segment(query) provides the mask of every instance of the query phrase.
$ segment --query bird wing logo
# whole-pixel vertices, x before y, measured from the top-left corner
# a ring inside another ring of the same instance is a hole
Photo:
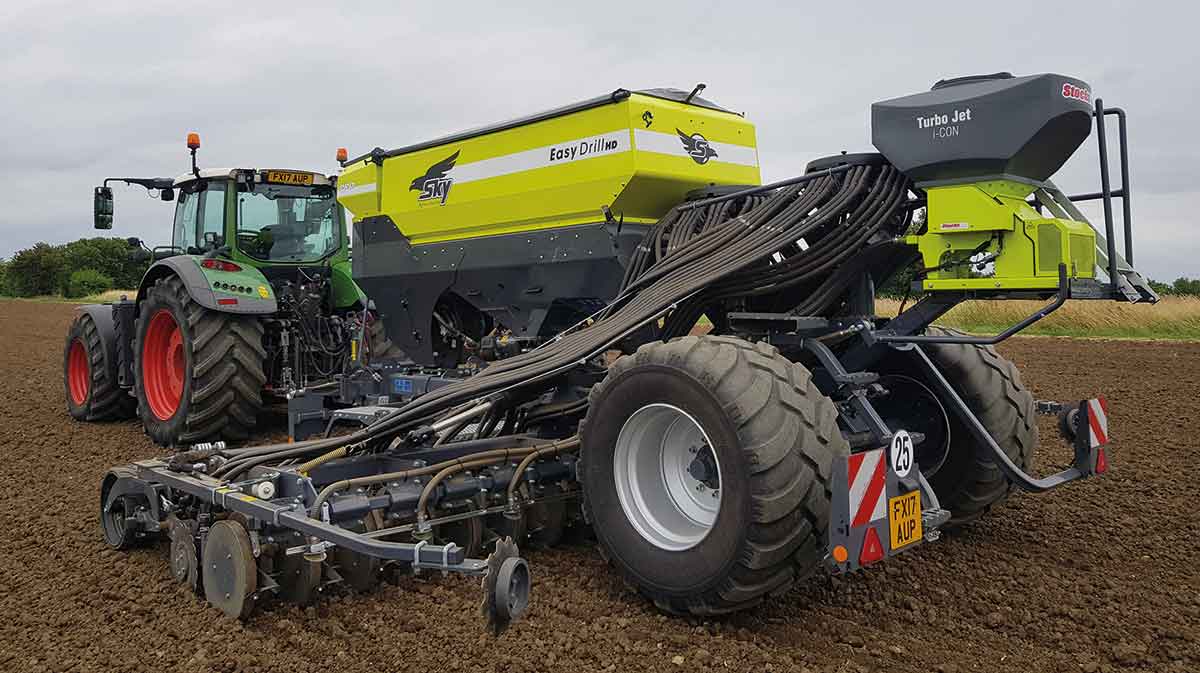
[[[414,179],[410,186],[410,191],[419,191],[418,201],[428,201],[437,200],[444,206],[454,179],[447,175],[454,166],[462,150],[458,150],[448,157],[430,166],[424,174]]]
[[[710,159],[718,156],[717,152],[712,148],[707,140],[700,133],[694,133],[690,135],[677,128],[677,133],[687,153],[697,164],[706,164]]]

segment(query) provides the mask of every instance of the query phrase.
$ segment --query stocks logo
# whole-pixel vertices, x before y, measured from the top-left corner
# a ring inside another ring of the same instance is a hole
[[[1088,103],[1090,103],[1091,92],[1087,88],[1078,86],[1068,83],[1064,83],[1061,90],[1061,95],[1065,98],[1077,100]]]
[[[686,134],[681,130],[677,128],[677,133],[680,138],[686,152],[697,164],[706,164],[710,159],[718,156],[717,152],[712,148],[707,140],[700,133],[694,133],[690,135]]]
[[[445,159],[431,165],[423,175],[414,179],[410,186],[410,191],[419,191],[418,202],[437,200],[444,206],[454,179],[446,174],[454,167],[461,150],[459,150]]]

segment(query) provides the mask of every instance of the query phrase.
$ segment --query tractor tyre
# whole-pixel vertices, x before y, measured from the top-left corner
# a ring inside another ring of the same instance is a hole
[[[264,327],[256,317],[223,313],[205,308],[193,300],[181,280],[173,276],[157,280],[142,302],[135,328],[134,363],[135,385],[139,411],[146,433],[162,447],[189,444],[205,441],[245,439],[254,428],[262,405],[262,390],[266,380],[264,370],[265,350],[262,343]]]
[[[117,364],[106,351],[94,319],[86,313],[81,313],[72,324],[68,332],[64,348],[64,387],[67,409],[72,418],[83,421],[115,420],[132,418],[136,411],[136,401],[127,390],[118,387]]]
[[[407,355],[402,349],[394,344],[387,335],[384,321],[377,316],[369,316],[367,330],[367,361],[400,360],[408,360]]]
[[[834,462],[850,450],[838,427],[836,406],[814,386],[807,368],[783,358],[773,346],[727,337],[686,337],[646,344],[615,362],[604,380],[591,390],[589,412],[580,427],[584,508],[604,554],[628,582],[666,612],[701,616],[728,613],[756,605],[768,594],[778,595],[821,566],[829,517],[830,481]]]
[[[1033,456],[1038,440],[1038,430],[1035,398],[1023,384],[1017,367],[990,346],[959,344],[930,344],[924,350],[950,384],[1013,463],[1028,472],[1033,467]],[[948,448],[944,463],[929,479],[942,507],[951,512],[951,519],[942,529],[953,529],[978,519],[1003,500],[1015,488],[982,446],[977,445],[955,414],[948,414],[950,432]],[[931,326],[925,333],[933,335],[964,335],[959,331]]]

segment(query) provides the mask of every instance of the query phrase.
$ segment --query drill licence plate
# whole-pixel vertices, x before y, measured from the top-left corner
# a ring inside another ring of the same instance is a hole
[[[891,550],[896,551],[921,539],[923,535],[922,526],[920,491],[916,490],[888,499],[888,513],[890,533]]]
[[[285,171],[267,171],[266,178],[266,182],[294,185],[311,185],[313,180],[312,174],[299,172]]]

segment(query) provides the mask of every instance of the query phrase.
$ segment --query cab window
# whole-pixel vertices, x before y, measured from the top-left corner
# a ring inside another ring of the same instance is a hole
[[[252,185],[238,184],[237,205],[237,242],[242,252],[256,259],[273,262],[293,262],[310,263],[318,261],[338,251],[341,246],[341,210],[329,185],[286,185],[257,183]]]
[[[172,244],[178,250],[186,254],[199,254],[210,247],[217,247],[223,244],[225,201],[225,185],[220,182],[203,183],[187,185],[181,191],[177,203]]]
[[[201,192],[202,196],[199,215],[199,247],[207,247],[210,241],[213,247],[219,247],[224,244],[225,196],[224,184],[209,184],[208,189]]]
[[[179,196],[177,203],[172,242],[173,247],[181,252],[185,253],[196,245],[196,240],[195,236],[199,201],[199,193],[183,191]]]

